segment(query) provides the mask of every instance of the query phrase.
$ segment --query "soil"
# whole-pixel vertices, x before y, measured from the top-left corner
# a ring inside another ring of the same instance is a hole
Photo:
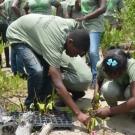
[[[135,135],[135,112],[128,112],[126,113],[117,115],[110,117],[110,118],[106,123],[105,121],[104,125],[100,124],[97,128],[96,126],[96,135],[131,135]],[[52,131],[50,135],[83,135],[90,135],[87,132],[86,127],[82,124],[74,117],[73,116],[73,121],[74,125],[72,129],[68,130],[57,130]],[[86,95],[83,98],[76,101],[76,103],[79,107],[80,109],[84,109],[89,107],[91,104],[92,96],[94,91],[93,89],[89,89],[86,91]],[[101,102],[100,101],[101,107],[107,107],[107,105],[105,101]],[[119,104],[121,103],[120,101]],[[104,130],[104,134],[103,133]]]

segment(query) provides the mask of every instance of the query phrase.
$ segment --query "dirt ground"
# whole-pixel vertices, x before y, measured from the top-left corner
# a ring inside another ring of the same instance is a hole
[[[100,123],[98,127],[96,127],[96,135],[131,135],[135,135],[135,112],[128,112],[126,113],[117,115],[110,117],[110,118],[106,123],[105,121],[104,125]],[[73,123],[73,127],[70,129],[55,129],[49,134],[52,135],[85,135],[90,135],[87,132],[86,127],[82,124],[74,117],[72,119]],[[93,89],[89,89],[86,91],[86,95],[83,98],[79,99],[75,102],[81,110],[85,110],[83,109],[90,107],[93,94],[94,90]],[[101,102],[100,101],[101,107],[107,107],[107,105],[105,101]],[[8,70],[9,71],[11,70],[9,69],[3,68],[4,71]],[[15,100],[16,98],[11,99],[15,102]],[[103,131],[105,131],[104,134],[103,133]],[[119,104],[121,103],[120,101]]]
[[[127,112],[127,113],[116,115],[111,117],[108,121],[104,123],[104,127],[101,123],[97,128],[96,126],[96,135],[131,135],[135,135],[135,112]],[[72,118],[73,122],[73,126],[70,130],[66,129],[55,129],[49,134],[52,135],[90,135],[87,132],[86,127],[82,124],[74,117]],[[86,91],[86,95],[83,98],[76,101],[76,103],[79,107],[80,109],[84,109],[89,107],[91,105],[91,101],[93,94],[94,90],[93,89],[89,89]],[[107,105],[105,101],[104,101],[100,103],[102,107],[106,107]],[[10,69],[3,68],[2,70],[6,72],[6,71],[10,72]],[[104,134],[103,133],[103,131],[105,131]]]
[[[105,121],[104,127],[102,124],[97,127],[96,128],[96,135],[131,135],[135,135],[135,112],[128,112],[128,113],[116,115],[111,117],[106,123]],[[70,130],[55,130],[51,132],[51,135],[83,135],[89,135],[84,125],[80,123],[77,119],[73,117],[73,123],[74,125],[72,129]],[[80,109],[88,108],[90,106],[92,97],[94,90],[90,89],[89,88],[86,92],[86,94],[83,98],[76,101],[77,106],[78,105]],[[100,103],[102,107],[106,107],[107,105],[105,101],[104,101]],[[103,130],[105,131],[104,134],[103,134]]]

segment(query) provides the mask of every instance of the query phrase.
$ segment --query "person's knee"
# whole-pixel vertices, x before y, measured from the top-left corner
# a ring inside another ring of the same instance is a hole
[[[128,85],[125,90],[124,95],[127,101],[128,100],[131,98],[130,87],[129,85]]]
[[[99,52],[93,51],[92,51],[89,53],[91,57],[99,56]]]
[[[38,78],[39,77],[43,77],[43,70],[41,68],[38,68],[34,69],[30,72],[28,73],[30,77],[32,77],[36,76]]]
[[[102,86],[103,90],[103,94],[104,98],[108,98],[115,97],[116,96],[115,89],[118,89],[114,87],[117,87],[115,83],[113,82],[107,81],[109,82],[107,82]]]

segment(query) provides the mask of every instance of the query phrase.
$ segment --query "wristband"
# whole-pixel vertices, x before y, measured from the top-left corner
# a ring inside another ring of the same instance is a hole
[[[5,21],[7,19],[7,15],[4,19]]]
[[[7,16],[3,19],[6,20],[10,18]]]

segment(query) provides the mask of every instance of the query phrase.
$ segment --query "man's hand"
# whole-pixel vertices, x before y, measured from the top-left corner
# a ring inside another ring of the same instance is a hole
[[[110,115],[112,115],[110,111],[110,108],[101,108],[99,109],[94,111],[95,115],[95,116],[103,118],[108,117]]]
[[[63,101],[74,113],[79,121],[86,125],[87,125],[88,121],[89,123],[90,116],[81,112],[77,105],[74,103],[72,99],[65,86],[63,85],[61,71],[60,73],[60,69],[56,69],[56,68],[50,66],[50,72],[49,72],[51,76],[52,80],[56,90],[61,97]]]
[[[77,119],[86,126],[87,126],[88,121],[89,123],[90,117],[90,116],[81,112],[77,115]]]

